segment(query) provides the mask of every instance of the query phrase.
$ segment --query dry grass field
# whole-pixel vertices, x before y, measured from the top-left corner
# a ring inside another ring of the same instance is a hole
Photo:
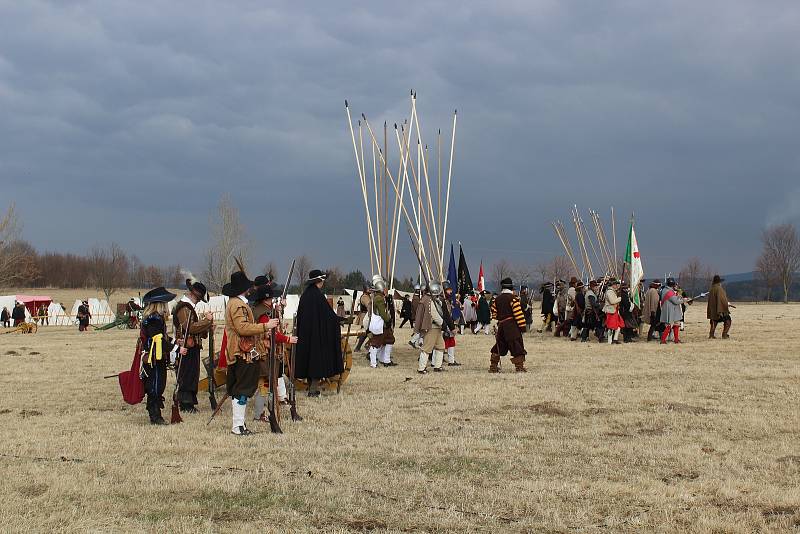
[[[360,355],[343,393],[312,400],[298,396],[302,424],[283,419],[284,435],[270,435],[267,425],[253,423],[257,436],[231,437],[228,407],[210,426],[205,395],[198,415],[184,415],[184,424],[160,427],[149,426],[144,407],[123,404],[116,381],[101,378],[129,367],[136,333],[132,331],[79,332],[72,328],[41,329],[37,335],[0,335],[0,436],[0,532],[349,532],[353,531],[652,532],[783,532],[800,530],[800,305],[741,305],[735,314],[731,341],[707,340],[704,305],[691,309],[683,346],[638,343],[622,346],[574,343],[534,334],[527,336],[529,374],[513,374],[507,361],[502,375],[487,374],[490,336],[459,336],[458,358],[465,365],[440,374],[416,375],[408,328],[398,333],[397,368],[371,370]]]

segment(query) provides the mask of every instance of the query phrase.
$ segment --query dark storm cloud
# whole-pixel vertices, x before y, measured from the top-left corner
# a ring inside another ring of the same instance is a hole
[[[567,218],[572,203],[604,213],[614,204],[621,227],[634,210],[647,274],[677,269],[694,254],[724,271],[750,270],[763,224],[800,217],[798,136],[800,7],[794,2],[449,2],[392,3],[298,2],[0,2],[0,181],[3,203],[15,199],[24,217],[26,237],[40,248],[81,251],[95,243],[116,240],[148,261],[199,264],[207,241],[208,218],[223,191],[231,193],[258,248],[254,259],[283,261],[290,255],[307,252],[322,265],[368,266],[357,180],[343,107],[345,97],[375,125],[403,120],[408,114],[408,89],[416,88],[427,141],[433,143],[437,127],[449,135],[452,108],[459,108],[450,237],[462,241],[471,260],[537,262],[560,252],[548,221]],[[413,262],[407,253],[401,263],[408,270]]]

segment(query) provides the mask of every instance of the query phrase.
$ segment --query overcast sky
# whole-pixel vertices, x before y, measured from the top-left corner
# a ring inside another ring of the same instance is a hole
[[[449,236],[462,243],[475,272],[481,257],[487,266],[501,257],[531,265],[561,252],[549,221],[567,218],[572,204],[601,211],[607,222],[612,204],[622,228],[634,211],[646,276],[677,270],[693,255],[723,272],[751,271],[764,224],[800,220],[800,2],[788,1],[654,1],[376,2],[30,1],[0,0],[0,205],[15,200],[24,221],[24,237],[41,250],[84,252],[93,245],[116,241],[146,261],[200,268],[208,243],[209,218],[222,193],[231,193],[254,243],[253,266],[273,260],[282,268],[294,254],[308,253],[318,266],[369,269],[363,210],[343,101],[378,124],[407,117],[409,89],[416,89],[424,132],[430,140],[438,127],[449,133],[453,108],[459,113]],[[402,274],[411,273],[414,260],[407,246],[399,259]]]

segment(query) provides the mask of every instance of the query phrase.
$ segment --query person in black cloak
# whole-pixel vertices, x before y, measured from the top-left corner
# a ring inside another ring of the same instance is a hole
[[[332,377],[343,372],[344,368],[342,356],[340,319],[329,304],[321,289],[327,277],[322,271],[314,269],[310,272],[307,286],[300,298],[297,311],[297,336],[295,373],[297,379],[306,379],[309,383],[308,396],[315,397],[320,395],[318,384],[319,380]]]

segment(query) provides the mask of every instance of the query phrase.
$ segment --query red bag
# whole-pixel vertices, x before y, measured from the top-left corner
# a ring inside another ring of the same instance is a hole
[[[130,370],[121,372],[118,377],[120,387],[124,401],[128,404],[135,405],[141,402],[145,396],[145,391],[144,384],[140,376],[141,348],[141,339],[137,343],[134,358]]]

